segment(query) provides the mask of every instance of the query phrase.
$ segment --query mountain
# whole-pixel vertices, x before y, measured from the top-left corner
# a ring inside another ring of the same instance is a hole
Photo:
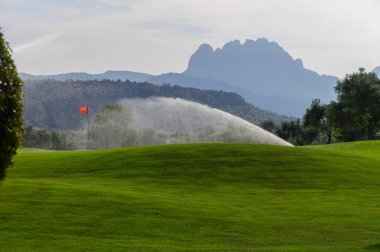
[[[380,79],[380,66],[379,66],[375,68],[372,72],[376,73],[377,75],[377,77],[378,75]]]
[[[336,98],[333,88],[339,78],[332,76],[322,75],[305,68],[301,59],[294,59],[278,44],[263,38],[255,40],[246,40],[243,44],[238,40],[227,43],[221,48],[213,49],[209,44],[202,44],[190,58],[187,69],[182,73],[168,73],[156,76],[143,73],[124,71],[109,71],[102,74],[72,73],[56,75],[50,75],[34,76],[26,74],[21,74],[21,78],[36,80],[47,79],[64,80],[68,79],[77,80],[101,80],[105,79],[126,81],[147,82],[159,85],[166,84],[176,85],[184,87],[192,87],[204,90],[221,90],[240,94],[250,103],[258,107],[281,114],[301,117],[313,99],[318,98],[323,102],[328,102]]]
[[[281,122],[290,120],[291,118],[268,111],[260,109],[248,103],[239,95],[235,93],[229,92],[210,90],[204,90],[167,85],[158,86],[144,82],[119,81],[103,80],[76,81],[72,80],[60,81],[51,79],[49,80],[25,80],[24,91],[25,96],[24,103],[24,118],[27,125],[48,129],[59,129],[64,130],[79,129],[84,125],[86,118],[78,112],[78,107],[84,104],[89,104],[90,112],[92,116],[98,113],[104,105],[116,103],[122,99],[129,98],[168,97],[179,98],[204,104],[224,111],[240,117],[255,124],[259,124],[266,120],[272,120],[277,124]]]
[[[167,73],[156,76],[153,76],[147,79],[147,83],[152,83],[158,85],[168,84],[181,86],[184,87],[192,87],[204,90],[217,90],[230,91],[237,90],[237,88],[230,84],[219,80],[211,79],[205,79],[192,76],[181,73]],[[242,89],[238,91],[243,91]]]
[[[97,74],[91,74],[83,72],[77,72],[69,73],[54,75],[33,75],[25,73],[20,73],[20,77],[24,80],[41,80],[50,79],[63,81],[68,80],[101,80],[105,79],[126,81],[127,80],[139,82],[143,82],[153,76],[148,74],[128,71],[108,71],[103,73]]]
[[[303,65],[302,59],[294,59],[281,47],[277,43],[268,41],[267,39],[259,39],[257,40],[247,40],[242,44],[237,40],[227,43],[221,48],[214,50],[209,44],[202,44],[198,49],[191,57],[187,69],[184,74],[204,79],[204,78],[219,80],[229,83],[235,87],[246,91],[246,93],[241,93],[248,101],[260,107],[282,113],[296,115],[302,115],[305,109],[310,103],[312,98],[319,98],[323,101],[327,102],[334,99],[335,95],[333,89],[338,79],[337,77],[322,75],[307,69]]]

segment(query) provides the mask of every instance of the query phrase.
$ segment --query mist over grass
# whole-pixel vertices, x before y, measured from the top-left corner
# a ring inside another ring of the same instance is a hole
[[[86,146],[90,149],[106,149],[130,146],[181,143],[224,142],[233,142],[263,144],[291,146],[289,143],[266,131],[261,128],[242,119],[217,109],[211,108],[205,105],[181,99],[155,97],[144,99],[122,99],[117,104],[105,106],[101,113],[95,116],[92,121],[90,127],[89,141],[85,144],[82,142],[85,140],[83,134],[78,134],[73,139],[78,142],[77,146]]]

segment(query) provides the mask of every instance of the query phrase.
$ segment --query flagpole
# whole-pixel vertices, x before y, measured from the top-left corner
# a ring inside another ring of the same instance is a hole
[[[89,144],[89,113],[87,113],[87,140]]]
[[[89,136],[90,122],[90,118],[89,113],[88,104],[87,104],[83,106],[80,106],[79,111],[82,114],[86,114],[87,124],[87,145],[89,142]]]

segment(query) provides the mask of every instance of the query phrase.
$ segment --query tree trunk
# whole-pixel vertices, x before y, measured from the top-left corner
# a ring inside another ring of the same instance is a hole
[[[327,137],[327,144],[330,144],[331,142],[331,127],[330,129],[325,126],[324,125],[324,130]]]
[[[327,139],[328,137],[327,141],[327,144],[330,144],[331,142],[331,132],[330,130],[327,134]]]
[[[1,181],[5,176],[5,166],[0,163],[0,183]]]
[[[367,136],[368,140],[372,140],[374,139],[374,135],[372,133],[372,123],[373,122],[369,121],[367,131]]]
[[[354,141],[355,141],[355,136],[353,132],[351,130],[350,132],[351,136],[351,140]]]

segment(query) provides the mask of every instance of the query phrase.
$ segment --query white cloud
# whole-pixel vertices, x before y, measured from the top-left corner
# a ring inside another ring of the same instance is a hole
[[[13,50],[14,53],[20,53],[26,50],[31,49],[34,47],[50,43],[63,34],[63,32],[55,32],[57,33],[49,34],[47,35],[36,39],[21,45],[15,47]]]
[[[172,71],[183,71],[191,54],[201,43],[206,42],[218,47],[231,40],[264,37],[276,41],[296,58],[302,58],[306,66],[319,72],[338,75],[354,71],[361,65],[371,70],[380,63],[380,32],[377,27],[380,22],[380,2],[376,0],[321,0],[317,1],[307,0],[183,0],[179,1],[173,0],[86,0],[50,1],[44,0],[26,1],[21,5],[4,4],[4,0],[0,0],[0,21],[12,45],[18,45],[15,56],[20,70],[35,73],[54,73],[72,71],[100,72],[109,69],[122,69],[156,73]],[[53,36],[56,30],[65,32],[57,39]],[[45,37],[49,33],[53,38]]]

